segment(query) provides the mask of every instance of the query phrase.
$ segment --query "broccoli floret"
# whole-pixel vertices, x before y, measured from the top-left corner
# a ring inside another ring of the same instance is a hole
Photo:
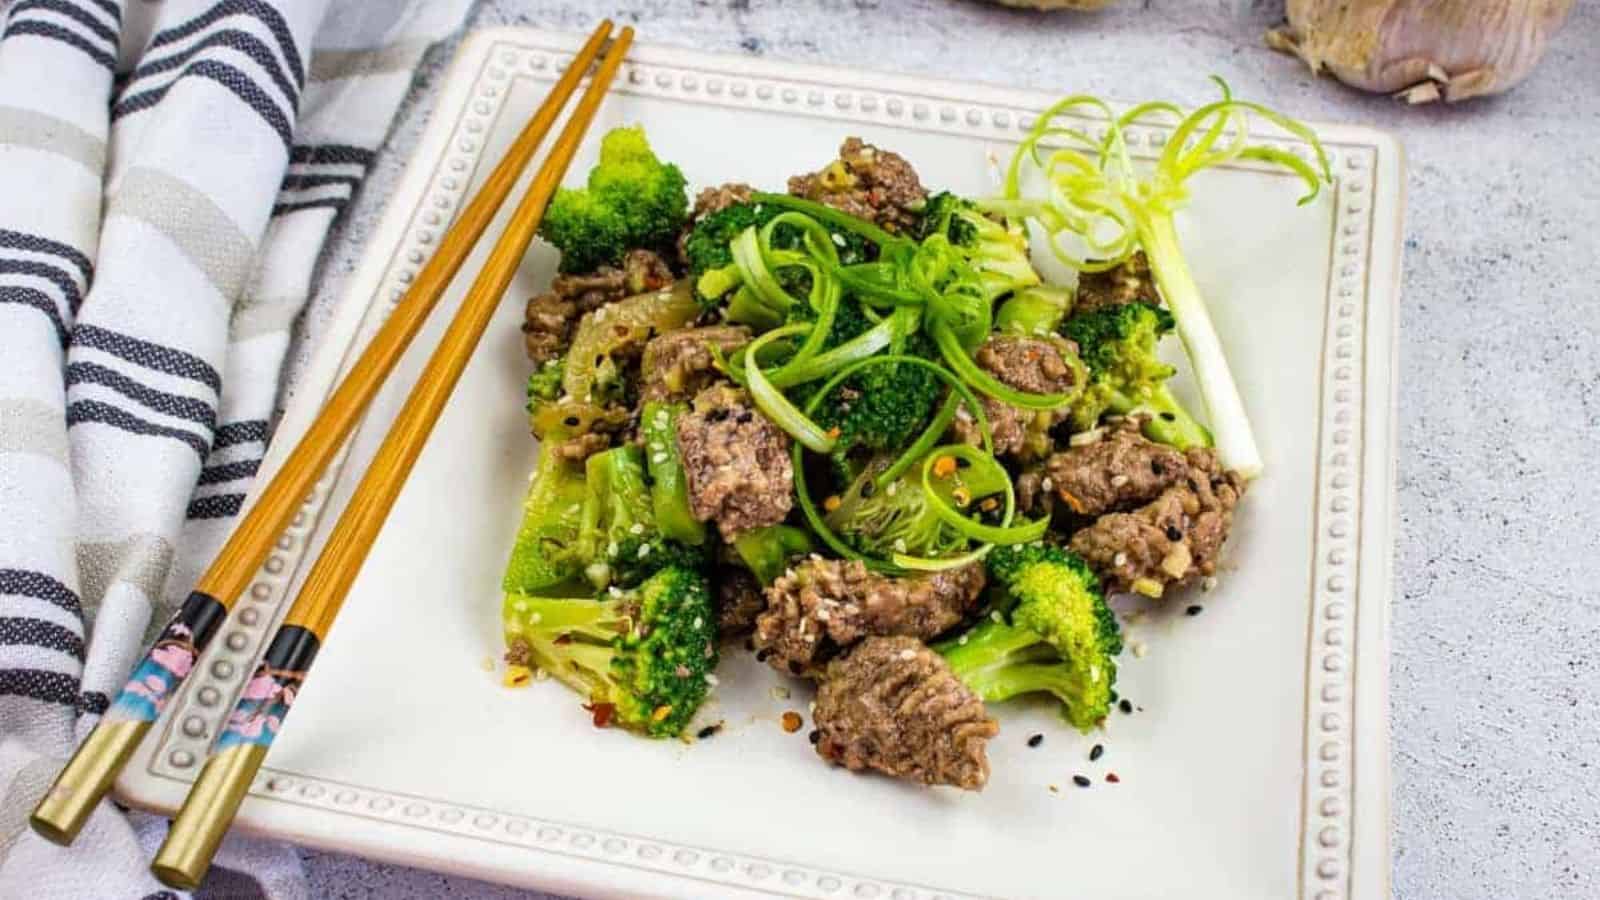
[[[526,388],[527,403],[525,408],[530,414],[544,404],[557,400],[561,394],[562,382],[565,371],[565,358],[554,358],[546,361],[529,376]]]
[[[595,588],[637,585],[661,568],[676,565],[699,569],[707,565],[706,549],[688,546],[664,536],[657,523],[642,450],[634,445],[623,445],[592,455],[586,462],[586,494],[581,513],[580,543],[585,563],[583,574]]]
[[[996,548],[987,558],[991,580],[1003,590],[1010,609],[996,612],[957,638],[937,647],[957,676],[986,702],[1000,702],[1023,693],[1050,693],[1063,704],[1063,715],[1076,727],[1085,732],[1104,719],[1115,699],[1116,657],[1122,650],[1121,630],[1100,589],[1098,580],[1084,560],[1063,548],[1034,544]]]
[[[716,615],[704,574],[685,567],[673,566],[661,569],[631,591],[614,590],[596,599],[561,599],[508,592],[502,608],[507,644],[533,668],[541,669],[583,695],[596,711],[596,721],[608,721],[651,737],[672,737],[681,734],[711,689],[707,679],[716,666]]]
[[[839,497],[840,503],[824,517],[827,525],[863,554],[884,559],[898,553],[931,558],[948,557],[968,549],[969,539],[938,516],[922,485],[922,465],[919,461],[879,490],[873,484],[890,459],[882,456],[866,467]],[[959,470],[956,476],[932,482],[947,504],[966,509],[1004,491],[1006,485],[1001,471],[993,468]]]
[[[734,204],[705,216],[695,224],[684,244],[684,254],[689,266],[689,275],[696,287],[696,298],[703,303],[713,302],[739,287],[742,281],[730,247],[732,241],[750,227],[760,228],[787,210],[772,204],[753,202]],[[856,233],[829,227],[825,224],[843,266],[867,261],[870,247],[866,240]],[[808,289],[804,270],[790,268],[774,273],[781,284],[795,296],[802,296]],[[780,224],[772,234],[772,246],[777,249],[800,249],[803,239],[800,230]]]
[[[1020,226],[1011,226],[986,216],[971,201],[948,192],[927,198],[918,232],[918,238],[924,240],[933,235],[944,235],[978,273],[984,299],[991,302],[1014,291],[1040,284],[1042,279],[1031,264],[1026,233]]]
[[[891,363],[868,366],[845,380],[824,399],[813,418],[824,429],[838,429],[833,456],[843,471],[853,472],[855,467],[845,465],[846,460],[861,453],[897,449],[910,442],[926,425],[944,390],[939,376],[923,366]],[[841,304],[825,349],[832,349],[873,327],[855,302],[847,301]],[[886,352],[938,360],[940,355],[931,338],[922,330],[892,341]],[[916,315],[914,310],[902,309],[894,315]]]
[[[559,190],[551,200],[540,227],[540,234],[561,251],[560,270],[567,273],[593,271],[604,265],[618,265],[627,249],[667,247],[681,229],[688,212],[685,177],[676,165],[660,161],[649,147],[642,126],[610,130],[602,140],[598,164],[590,171],[586,188]]]
[[[1158,341],[1173,328],[1174,318],[1164,309],[1143,302],[1098,308],[1072,317],[1063,324],[1062,333],[1078,344],[1081,357],[1090,370],[1091,382],[1072,410],[1073,425],[1080,430],[1091,428],[1103,413],[1127,414],[1136,411],[1149,413],[1143,432],[1149,439],[1181,449],[1213,446],[1212,434],[1181,405],[1171,391],[1168,381],[1176,371],[1157,356]]]

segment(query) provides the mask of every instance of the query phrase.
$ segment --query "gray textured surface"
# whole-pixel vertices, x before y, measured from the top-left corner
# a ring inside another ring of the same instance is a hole
[[[1600,483],[1587,464],[1600,438],[1600,242],[1594,228],[1600,221],[1600,18],[1593,3],[1582,4],[1533,79],[1509,96],[1460,108],[1409,109],[1313,80],[1296,63],[1263,49],[1259,35],[1281,15],[1282,3],[1241,0],[1129,0],[1099,15],[1013,13],[959,0],[629,0],[620,4],[549,0],[485,0],[468,27],[516,24],[584,31],[603,13],[637,26],[643,39],[700,48],[1139,99],[1166,95],[1185,102],[1209,97],[1205,74],[1220,73],[1241,93],[1303,117],[1368,122],[1400,135],[1410,163],[1401,347],[1398,582],[1392,618],[1394,889],[1402,898],[1600,897],[1600,607]],[[453,43],[431,53],[386,151],[326,257],[321,302],[308,314],[307,331],[315,337],[423,126]],[[325,854],[307,854],[316,897],[503,899],[531,895],[509,889]]]

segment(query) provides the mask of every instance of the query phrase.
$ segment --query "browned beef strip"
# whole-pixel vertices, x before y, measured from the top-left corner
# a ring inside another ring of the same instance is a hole
[[[746,183],[730,182],[714,187],[705,188],[697,194],[691,215],[691,220],[697,220],[737,204],[749,202],[754,189]]]
[[[1156,499],[1131,512],[1107,512],[1092,525],[1074,534],[1069,545],[1100,575],[1109,590],[1120,592],[1134,591],[1157,595],[1168,586],[1184,584],[1202,576],[1214,574],[1222,547],[1232,523],[1232,515],[1246,484],[1236,472],[1222,470],[1213,451],[1189,451],[1184,479],[1165,488]]]
[[[756,620],[766,606],[766,600],[759,584],[749,571],[739,567],[727,566],[720,569],[717,574],[718,592],[717,608],[719,637],[724,640],[735,639],[747,635],[754,629]]]
[[[958,624],[975,607],[986,582],[982,563],[905,578],[895,578],[870,571],[861,561],[841,561],[812,557],[779,578],[767,590],[767,610],[757,619],[755,642],[773,668],[794,675],[816,675],[816,667],[838,651],[870,636],[899,635],[929,640]]]
[[[830,663],[818,690],[814,714],[817,732],[816,751],[822,758],[855,771],[872,770],[929,785],[951,785],[970,790],[981,790],[990,774],[985,742],[999,732],[998,722],[988,716],[982,701],[953,674],[945,660],[913,637],[867,637],[846,656]]]
[[[1072,343],[1059,337],[1039,338],[996,335],[989,338],[973,357],[979,366],[1010,387],[1032,393],[1061,393],[1073,388],[1075,373],[1066,360],[1077,352]],[[1069,410],[1037,411],[1020,409],[983,395],[980,400],[993,437],[996,454],[1025,460],[1037,458],[1048,452],[1051,445],[1049,430],[1066,418]],[[974,417],[962,406],[951,428],[955,440],[977,446],[982,444],[981,431]]]
[[[533,361],[540,363],[557,357],[567,349],[574,328],[583,314],[628,296],[666,288],[673,283],[673,274],[665,259],[651,250],[637,249],[627,252],[621,268],[606,266],[592,273],[557,276],[552,282],[550,291],[530,299],[526,307],[523,328],[526,352]]]
[[[1143,251],[1137,251],[1118,266],[1104,272],[1080,274],[1073,309],[1075,313],[1138,302],[1159,305],[1160,301],[1147,259]]]
[[[692,514],[701,521],[714,521],[725,541],[751,528],[781,523],[791,509],[793,494],[793,471],[789,451],[790,437],[755,410],[745,392],[727,384],[714,384],[695,396],[691,411],[677,419],[677,440],[685,472]]]
[[[748,327],[723,325],[698,328],[672,332],[655,337],[645,346],[642,368],[643,387],[641,395],[643,401],[677,401],[692,397],[716,379],[710,347],[714,346],[725,353],[749,341],[751,336]]]
[[[1051,454],[1043,468],[1050,485],[1047,490],[1080,515],[1097,516],[1115,509],[1126,509],[1152,500],[1168,487],[1181,481],[1187,476],[1191,464],[1181,451],[1150,441],[1141,434],[1142,417],[1131,416],[1074,437],[1075,443],[1065,450]],[[1200,467],[1214,466],[1214,462],[1199,462]],[[1215,455],[1213,451],[1201,450],[1195,453]]]
[[[851,136],[841,144],[839,159],[815,173],[792,176],[788,183],[789,193],[829,205],[856,217],[872,221],[891,231],[904,230],[916,224],[927,193],[911,165],[900,155],[880,149]]]

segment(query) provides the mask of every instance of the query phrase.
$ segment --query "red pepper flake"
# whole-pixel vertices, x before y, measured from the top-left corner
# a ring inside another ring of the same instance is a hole
[[[781,726],[786,733],[793,733],[798,731],[803,725],[803,720],[799,713],[791,710],[783,713],[781,719]]]
[[[574,638],[569,634],[563,634],[554,639],[553,644],[560,645],[570,644]]]
[[[1108,772],[1105,777],[1105,780],[1110,783],[1120,783],[1120,777],[1114,772]]]
[[[615,712],[615,705],[610,703],[598,703],[596,704],[584,704],[583,708],[591,712],[594,728],[607,728]]]

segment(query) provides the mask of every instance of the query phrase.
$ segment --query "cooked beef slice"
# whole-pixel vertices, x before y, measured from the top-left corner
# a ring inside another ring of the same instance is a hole
[[[1106,271],[1080,274],[1073,309],[1075,313],[1138,302],[1159,305],[1161,301],[1144,251],[1137,251],[1124,262]]]
[[[813,719],[817,730],[816,751],[824,759],[855,771],[872,770],[929,785],[951,785],[969,790],[981,790],[990,774],[985,742],[999,732],[998,722],[988,716],[981,700],[956,677],[943,658],[912,637],[868,637],[845,656],[829,664],[818,690]]]
[[[1154,500],[1131,512],[1109,512],[1072,536],[1070,545],[1101,577],[1109,590],[1117,592],[1137,591],[1157,596],[1167,588],[1215,573],[1220,552],[1232,523],[1232,516],[1246,484],[1236,472],[1222,470],[1213,452],[1189,451],[1184,479],[1165,488]]]
[[[826,204],[854,216],[874,222],[890,231],[901,231],[917,224],[927,193],[911,165],[901,155],[879,149],[852,135],[841,144],[839,158],[818,172],[792,176],[787,186],[790,194]]]
[[[652,338],[644,349],[642,368],[643,386],[641,396],[643,401],[675,401],[689,399],[717,378],[710,348],[715,347],[725,353],[749,341],[751,336],[748,327],[723,325],[703,327],[672,332]]]
[[[812,557],[777,579],[766,591],[766,610],[757,618],[755,643],[770,665],[784,673],[812,676],[830,656],[869,636],[907,636],[928,640],[956,626],[976,606],[986,582],[982,563],[914,576],[896,578],[871,571],[861,562]]]
[[[766,600],[760,585],[748,570],[733,566],[726,566],[717,571],[717,608],[719,637],[724,640],[736,639],[747,635],[754,629],[756,620],[766,607]]]
[[[606,266],[593,273],[559,275],[553,280],[549,291],[531,298],[526,307],[523,329],[526,353],[534,362],[541,363],[557,357],[566,350],[577,322],[583,314],[625,297],[669,287],[674,280],[670,265],[658,254],[649,250],[638,249],[627,252],[621,268]]]
[[[1070,342],[1058,337],[1046,339],[997,335],[990,337],[975,355],[974,360],[982,368],[1010,387],[1031,393],[1063,393],[1073,388],[1075,374],[1066,359],[1077,351]],[[1021,409],[981,394],[980,400],[993,437],[995,454],[1026,460],[1043,455],[1050,447],[1049,430],[1067,417],[1069,410],[1039,411]],[[982,445],[981,428],[963,404],[952,426],[952,435],[956,440],[975,446]]]
[[[724,539],[730,541],[742,532],[760,526],[778,524],[787,516],[793,501],[793,471],[789,451],[790,437],[753,408],[746,392],[726,384],[714,384],[695,396],[690,412],[677,419],[677,438],[693,515],[701,521],[714,521]]]

